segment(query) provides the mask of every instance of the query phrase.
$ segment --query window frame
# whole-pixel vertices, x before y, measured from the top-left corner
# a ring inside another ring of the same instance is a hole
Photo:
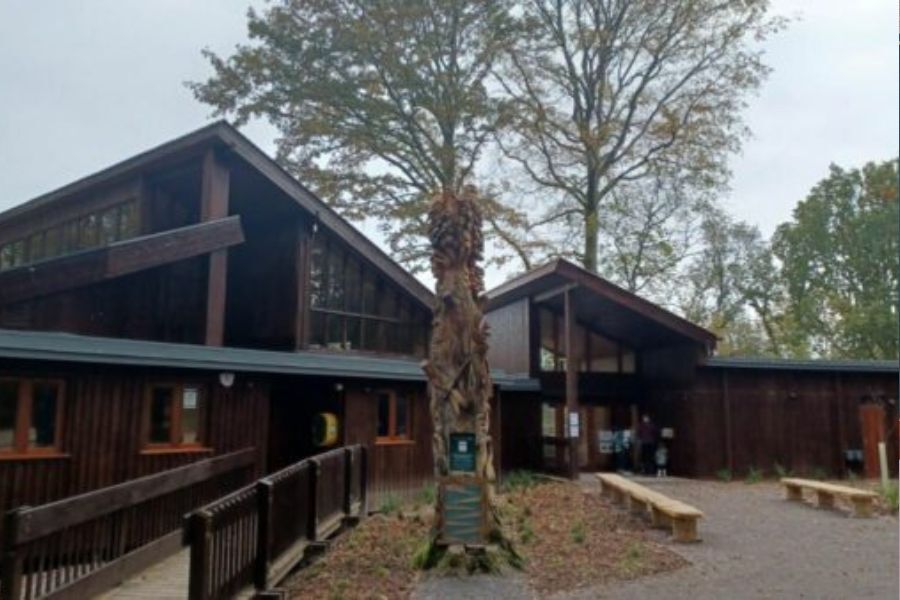
[[[6,376],[0,375],[0,382],[15,382],[18,387],[17,393],[16,418],[14,428],[12,449],[0,449],[0,460],[10,460],[26,458],[49,458],[65,456],[61,448],[62,434],[66,388],[64,380],[59,378]],[[44,446],[31,446],[27,438],[32,425],[35,384],[48,384],[56,387],[57,391],[53,444]]]
[[[394,390],[388,389],[381,389],[374,392],[376,416],[375,422],[376,428],[376,436],[375,441],[376,445],[394,445],[415,444],[415,440],[412,436],[413,416],[413,397],[409,393],[399,394]],[[381,395],[388,395],[388,435],[384,436],[378,435],[378,400]],[[397,407],[398,399],[402,397],[407,402],[406,419],[406,433],[402,435],[397,435]]]
[[[209,429],[209,387],[206,383],[197,381],[181,381],[159,380],[146,383],[143,398],[141,439],[142,443],[141,453],[145,454],[175,452],[212,452],[213,450],[208,443]],[[173,390],[170,409],[171,419],[168,442],[155,442],[150,440],[152,411],[153,391],[159,388],[168,388]],[[198,392],[197,407],[198,413],[196,442],[183,442],[183,401],[185,388],[196,388]]]

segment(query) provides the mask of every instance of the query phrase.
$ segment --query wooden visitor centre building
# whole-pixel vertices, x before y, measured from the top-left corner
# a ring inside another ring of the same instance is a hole
[[[368,449],[370,494],[415,492],[432,477],[431,426],[421,361],[427,349],[433,295],[423,285],[226,122],[217,122],[0,214],[0,510],[43,503],[241,449],[253,449],[255,475],[268,473],[334,445],[364,444]],[[611,469],[610,433],[634,429],[639,415],[647,413],[666,433],[672,475],[712,476],[721,468],[740,473],[752,467],[843,473],[853,450],[865,450],[866,466],[872,465],[871,444],[886,439],[892,460],[897,460],[897,362],[759,360],[715,357],[715,335],[566,261],[555,260],[487,292],[495,392],[492,427],[497,467],[565,470],[573,453],[579,469]],[[580,416],[576,443],[565,441],[566,408]]]

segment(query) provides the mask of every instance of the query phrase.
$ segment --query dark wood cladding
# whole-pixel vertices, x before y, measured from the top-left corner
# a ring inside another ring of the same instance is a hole
[[[91,250],[0,273],[0,305],[13,303],[105,281],[136,272],[215,251],[223,251],[228,247],[243,242],[243,236],[239,217],[235,216],[206,223],[185,227],[143,237],[134,238]]]
[[[0,459],[0,512],[21,505],[37,505],[187,464],[213,456],[251,447],[256,449],[256,473],[261,474],[265,466],[265,445],[268,423],[268,386],[265,382],[238,377],[232,388],[223,388],[212,374],[203,375],[123,369],[44,368],[2,365],[0,375],[62,378],[66,382],[60,458]],[[178,451],[149,453],[142,452],[141,419],[145,384],[160,381],[182,380],[205,384],[209,397],[209,452]]]
[[[494,368],[503,369],[509,373],[521,373],[526,374],[530,372],[530,364],[529,331],[530,327],[529,312],[529,300],[525,298],[487,313],[485,317],[490,327],[489,350],[489,363]]]
[[[894,374],[824,372],[783,370],[703,368],[698,370],[697,380],[689,389],[654,392],[652,406],[659,409],[658,423],[675,427],[675,438],[670,449],[670,461],[673,473],[700,476],[714,476],[719,469],[729,469],[738,477],[752,468],[772,472],[776,464],[800,474],[824,471],[832,475],[844,474],[844,449],[863,449],[859,408],[864,401],[872,399],[894,400],[885,404],[888,457],[891,465],[897,461],[897,416],[898,381]]]

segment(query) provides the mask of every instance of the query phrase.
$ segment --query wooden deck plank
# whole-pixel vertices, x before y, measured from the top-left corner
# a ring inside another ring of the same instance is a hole
[[[187,597],[188,585],[189,550],[184,549],[171,557],[158,563],[145,571],[99,597],[103,600],[182,600]]]

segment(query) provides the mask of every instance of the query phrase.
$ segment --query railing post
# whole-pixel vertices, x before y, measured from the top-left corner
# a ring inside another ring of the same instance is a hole
[[[256,553],[254,569],[254,583],[257,590],[265,590],[268,586],[268,578],[273,527],[272,519],[273,483],[267,479],[260,479],[256,485],[257,517],[258,518]]]
[[[354,456],[352,447],[345,447],[343,452],[344,466],[344,475],[343,479],[344,483],[343,511],[345,516],[351,516],[352,510],[352,483],[353,461]]]
[[[368,447],[365,445],[360,445],[360,517],[363,518],[367,517],[368,513],[367,505],[368,499]]]
[[[210,514],[204,511],[199,511],[192,514],[189,521],[190,539],[190,562],[188,600],[206,600],[210,594],[212,555],[212,519]]]
[[[3,553],[2,565],[0,565],[0,599],[5,600],[20,600],[22,593],[22,579],[23,561],[18,552],[17,539],[21,521],[21,513],[28,507],[20,507],[6,513],[4,520]]]
[[[318,538],[318,501],[317,494],[321,469],[320,462],[316,459],[310,459],[309,466],[308,506],[307,537],[309,541],[316,541]]]

